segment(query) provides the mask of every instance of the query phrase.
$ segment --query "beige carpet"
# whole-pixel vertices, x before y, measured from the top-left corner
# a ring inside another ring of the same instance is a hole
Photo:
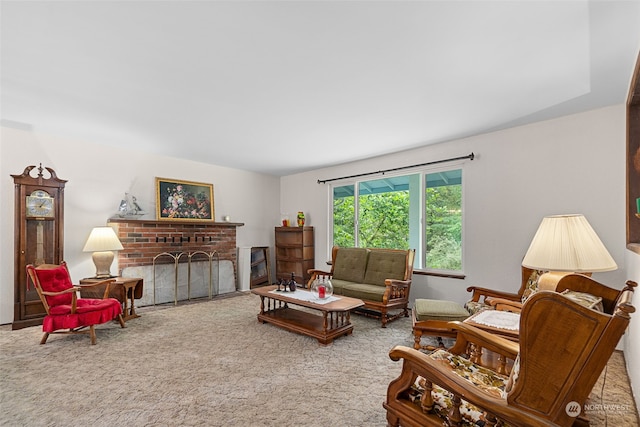
[[[339,338],[330,346],[320,346],[315,339],[288,332],[271,325],[258,323],[259,298],[251,294],[235,297],[141,311],[143,317],[129,321],[125,330],[114,323],[98,327],[98,344],[92,347],[87,336],[51,336],[45,346],[38,345],[41,335],[39,326],[11,332],[8,327],[0,327],[0,425],[7,426],[386,426],[385,412],[382,407],[388,383],[399,374],[401,365],[388,359],[388,350],[397,344],[412,346],[411,323],[405,317],[381,330],[377,321],[353,315],[354,335]],[[594,391],[592,419],[599,418],[592,425],[627,426],[638,424],[621,353],[616,353],[607,371],[605,389],[615,385],[614,400],[601,400],[603,384],[597,385]]]

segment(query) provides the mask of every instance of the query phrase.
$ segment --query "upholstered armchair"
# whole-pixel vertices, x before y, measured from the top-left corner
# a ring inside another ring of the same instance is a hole
[[[490,426],[502,423],[513,426],[569,426],[574,423],[583,405],[629,323],[631,315],[635,310],[631,303],[635,283],[629,281],[627,286],[620,294],[612,314],[597,311],[581,305],[559,293],[550,291],[540,291],[531,296],[523,306],[520,318],[520,343],[515,343],[459,322],[452,322],[452,326],[458,333],[456,342],[450,350],[441,349],[429,354],[404,346],[396,346],[389,353],[393,361],[403,360],[401,375],[389,384],[386,400],[383,404],[387,412],[387,421],[390,426],[441,426],[444,422],[454,426],[471,426],[479,420]],[[491,355],[499,355],[497,363],[485,363],[492,360]]]
[[[92,344],[96,343],[95,325],[118,319],[121,327],[126,327],[122,315],[122,308],[120,302],[113,298],[108,298],[109,292],[109,285],[115,279],[109,279],[89,285],[73,286],[66,262],[62,261],[61,265],[45,264],[39,266],[27,265],[27,273],[36,290],[47,313],[43,321],[42,329],[44,333],[40,343],[44,345],[51,333],[72,334],[89,334]],[[107,285],[102,299],[84,298],[77,298],[77,292],[83,287],[90,287],[103,285]]]

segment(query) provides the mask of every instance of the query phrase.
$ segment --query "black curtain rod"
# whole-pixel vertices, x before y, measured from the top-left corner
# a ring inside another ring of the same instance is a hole
[[[386,174],[384,173],[395,171],[407,169],[424,166],[442,163],[460,160],[467,159],[474,160],[475,156],[473,152],[468,155],[429,162],[414,165],[406,166],[371,172],[335,178],[323,180],[318,179],[317,183],[320,184],[344,179],[353,178],[371,175],[378,174]]]

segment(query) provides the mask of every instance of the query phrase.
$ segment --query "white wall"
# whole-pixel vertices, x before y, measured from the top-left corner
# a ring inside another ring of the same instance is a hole
[[[616,288],[622,288],[627,279],[640,280],[640,257],[626,250],[625,205],[626,130],[625,105],[619,105],[606,108],[390,155],[375,159],[284,177],[281,183],[281,211],[286,212],[305,211],[310,225],[316,226],[316,266],[325,267],[330,256],[328,242],[329,186],[316,183],[318,179],[325,179],[421,163],[475,153],[477,159],[464,163],[464,205],[465,215],[464,236],[465,255],[464,280],[414,275],[410,298],[448,299],[463,303],[470,297],[465,288],[476,285],[515,292],[520,284],[520,263],[541,220],[546,214],[581,213],[585,215],[617,263],[618,269],[612,272],[594,274],[595,279]],[[637,403],[640,386],[640,367],[629,362],[640,358],[640,315],[635,315],[623,343]],[[640,306],[640,296],[636,295],[636,306]],[[366,144],[366,141],[354,141],[353,144]]]
[[[132,150],[111,148],[82,141],[74,141],[5,127],[0,129],[0,257],[3,261],[0,271],[0,324],[12,323],[13,319],[14,275],[14,190],[12,174],[21,174],[26,166],[42,164],[55,170],[59,178],[68,180],[65,189],[65,214],[64,257],[70,266],[71,275],[74,280],[90,276],[96,272],[89,253],[83,253],[82,249],[93,226],[105,225],[108,218],[114,215],[125,192],[134,194],[151,219],[155,219],[155,177],[165,177],[213,184],[215,216],[218,222],[225,215],[229,215],[232,221],[246,224],[237,228],[237,246],[273,246],[273,227],[279,222],[279,207],[280,181],[277,177],[160,156]],[[117,272],[117,261],[114,261],[113,272]]]
[[[465,258],[465,280],[413,275],[412,298],[433,298],[454,300],[463,303],[468,297],[467,286],[481,285],[515,292],[520,285],[520,263],[542,218],[549,214],[580,213],[585,215],[615,259],[619,267],[617,271],[593,275],[597,279],[620,288],[626,279],[625,262],[625,113],[624,106],[620,105],[562,118],[426,147],[360,162],[284,177],[281,183],[281,210],[285,212],[306,211],[309,225],[316,226],[316,265],[324,265],[329,257],[328,236],[329,186],[317,183],[317,179],[325,179],[421,163],[475,153],[475,160],[464,162]]]

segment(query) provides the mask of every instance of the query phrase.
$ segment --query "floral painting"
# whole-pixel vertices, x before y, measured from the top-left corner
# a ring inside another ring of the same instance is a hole
[[[156,201],[157,219],[163,220],[213,221],[215,217],[214,213],[213,192],[213,185],[211,184],[183,181],[172,180],[163,178],[156,178]]]

